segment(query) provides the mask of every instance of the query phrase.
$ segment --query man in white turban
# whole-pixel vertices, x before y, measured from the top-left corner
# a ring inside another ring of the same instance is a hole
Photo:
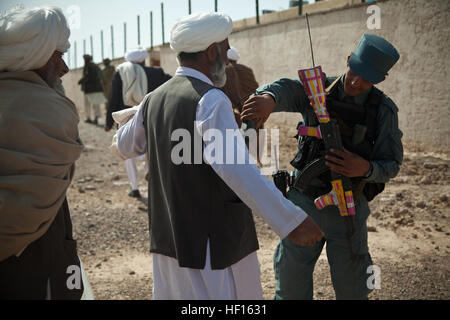
[[[74,173],[74,164],[81,154],[83,147],[80,141],[77,127],[79,119],[75,105],[59,91],[62,76],[69,71],[61,56],[69,47],[69,29],[64,16],[60,9],[53,7],[45,7],[28,10],[18,9],[0,17],[0,299],[80,299],[90,288],[77,255],[76,242],[72,236],[72,226],[66,193]]]
[[[136,48],[126,53],[125,58],[126,61],[118,66],[116,72],[113,77],[111,93],[108,104],[106,119],[105,131],[109,131],[112,127],[114,123],[112,114],[119,111],[130,108],[139,104],[147,93],[151,92],[171,78],[171,76],[165,73],[163,69],[159,67],[146,67],[144,63],[149,54],[146,49]],[[138,179],[137,160],[145,160],[145,156],[142,156],[125,160],[125,165],[131,188],[128,194],[130,197],[141,198],[138,186]],[[147,163],[145,163],[145,169],[147,172]]]
[[[236,48],[232,47],[229,48],[227,52],[227,56],[230,61],[233,60],[235,62],[236,62],[240,59],[240,55]]]
[[[240,58],[240,54],[236,48],[231,47],[227,53],[228,58],[231,64],[235,70],[239,79],[240,92],[241,92],[243,100],[240,101],[244,102],[252,94],[254,94],[259,86],[252,69],[244,64],[238,63],[238,61]]]
[[[321,238],[322,232],[303,211],[284,198],[272,182],[265,178],[253,163],[231,164],[216,160],[209,151],[214,144],[210,133],[215,132],[226,138],[228,130],[239,133],[215,150],[216,155],[231,152],[223,146],[231,145],[231,151],[248,159],[248,151],[234,119],[230,99],[219,89],[226,81],[225,66],[227,62],[228,36],[232,30],[232,21],[228,16],[218,13],[196,13],[178,20],[171,31],[170,46],[177,55],[179,66],[174,77],[162,86],[144,98],[136,115],[118,131],[118,152],[125,157],[134,157],[148,151],[150,161],[149,198],[150,229],[151,243],[150,250],[153,254],[153,299],[263,299],[257,255],[258,244],[252,212],[263,218],[281,238],[288,236],[296,243],[313,244]],[[187,144],[187,148],[179,151],[177,142],[183,132],[187,138],[181,142]]]
[[[68,39],[71,31],[67,27],[65,18],[60,10],[56,8],[46,9],[35,8],[27,11],[18,9],[11,11],[6,15],[1,17],[0,24],[0,71],[20,71],[35,70],[45,65],[49,60],[56,50],[61,53],[66,52],[70,46]]]

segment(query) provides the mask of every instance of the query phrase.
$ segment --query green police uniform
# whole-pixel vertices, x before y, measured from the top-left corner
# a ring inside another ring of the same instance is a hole
[[[361,194],[355,202],[356,213],[355,218],[355,232],[352,238],[350,247],[346,222],[335,206],[329,206],[319,211],[314,204],[315,197],[304,193],[292,187],[287,193],[287,197],[311,216],[325,234],[324,239],[313,246],[306,246],[296,245],[288,238],[283,239],[277,246],[274,256],[274,266],[276,282],[275,299],[313,299],[313,269],[326,242],[328,261],[330,265],[331,277],[337,299],[367,299],[370,289],[366,282],[371,274],[367,274],[367,269],[372,263],[368,248],[366,222],[370,212],[368,201],[365,195]],[[376,116],[375,135],[370,158],[372,169],[369,175],[363,179],[368,183],[385,183],[397,175],[403,156],[403,149],[401,140],[402,134],[398,127],[398,109],[392,100],[383,94],[381,98]],[[306,125],[313,122],[314,113],[300,81],[289,79],[281,79],[273,83],[258,88],[257,94],[270,94],[276,102],[276,106],[273,112],[300,112]],[[357,96],[353,97],[347,96],[344,90],[344,76],[337,82],[338,100],[365,108],[372,88]],[[365,74],[360,65],[356,66],[362,76],[374,80],[378,74]],[[315,178],[311,183],[314,187],[324,187],[323,182]],[[361,52],[364,37],[355,53]],[[369,49],[366,49],[362,51],[362,59]],[[298,175],[299,171],[295,169],[295,174]],[[374,55],[369,55],[372,60]]]

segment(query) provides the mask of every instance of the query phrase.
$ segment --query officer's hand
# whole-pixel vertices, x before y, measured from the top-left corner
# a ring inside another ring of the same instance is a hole
[[[107,133],[108,132],[112,129],[111,128],[105,125],[104,129]]]
[[[241,121],[248,120],[255,120],[257,129],[261,127],[266,121],[275,107],[277,105],[271,95],[267,94],[257,95],[251,97],[247,100],[244,103],[241,114]]]
[[[314,221],[309,215],[300,225],[291,232],[288,236],[294,244],[299,245],[308,246],[312,246],[323,238],[324,234]]]
[[[333,171],[344,176],[351,177],[358,177],[365,176],[368,171],[370,167],[370,163],[366,160],[358,155],[348,151],[344,148],[343,150],[337,150],[331,149],[332,155],[326,155],[325,158],[326,159],[325,164]]]

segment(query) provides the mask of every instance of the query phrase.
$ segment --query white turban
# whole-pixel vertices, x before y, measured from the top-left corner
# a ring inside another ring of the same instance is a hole
[[[147,57],[148,57],[148,53],[146,49],[138,48],[127,52],[125,55],[125,60],[134,63],[140,63],[144,62]]]
[[[240,59],[240,55],[238,51],[234,47],[230,47],[230,49],[228,49],[227,54],[228,59],[235,61],[238,61]]]
[[[183,52],[190,53],[199,52],[208,48],[211,44],[220,42],[226,39],[232,31],[232,21],[230,17],[226,15],[218,13],[195,13],[177,20],[170,33],[170,46],[173,51],[177,53]]]
[[[55,51],[66,52],[70,46],[69,39],[70,31],[64,15],[60,9],[56,7],[41,7],[43,8],[25,9],[17,9],[4,15],[0,16],[0,71],[25,71],[37,69],[45,65]]]

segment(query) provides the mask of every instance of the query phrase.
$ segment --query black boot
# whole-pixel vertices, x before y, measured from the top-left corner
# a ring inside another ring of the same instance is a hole
[[[131,197],[137,198],[141,198],[141,196],[139,190],[132,190],[127,194]]]

